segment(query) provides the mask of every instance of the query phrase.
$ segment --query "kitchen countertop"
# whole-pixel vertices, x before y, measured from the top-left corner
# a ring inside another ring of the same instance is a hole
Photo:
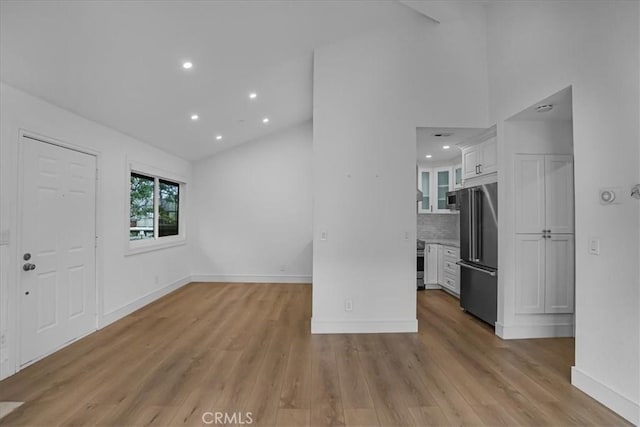
[[[447,246],[450,246],[458,248],[460,247],[460,244],[459,240],[449,239],[425,239],[426,244],[439,244]]]

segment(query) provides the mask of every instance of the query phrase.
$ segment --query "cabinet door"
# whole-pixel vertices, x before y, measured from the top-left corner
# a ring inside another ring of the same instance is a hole
[[[437,246],[437,252],[438,266],[437,283],[442,285],[444,281],[444,253],[443,246],[441,245],[434,245]]]
[[[435,187],[433,193],[436,199],[433,201],[434,205],[433,212],[445,212],[449,213],[450,211],[447,207],[446,193],[452,189],[452,171],[451,167],[445,167],[443,168],[438,168],[434,169]]]
[[[454,186],[453,184],[454,189],[458,189],[462,188],[463,179],[462,178],[462,165],[455,165],[453,175],[454,173]]]
[[[516,264],[515,285],[516,313],[545,313],[545,239],[542,235],[520,234],[516,236]]]
[[[541,233],[546,229],[545,222],[545,156],[541,155],[517,155],[515,162],[515,199],[516,221],[516,233]]]
[[[437,247],[441,245],[429,244],[426,248],[426,261],[425,284],[438,284],[438,252]]]
[[[422,200],[418,204],[418,213],[430,213],[432,208],[431,205],[432,201],[430,196],[431,188],[431,170],[420,168],[418,175],[418,188],[423,194]]]
[[[553,235],[546,240],[545,309],[545,313],[573,313],[574,307],[574,235]]]
[[[480,146],[480,153],[478,161],[479,165],[479,171],[481,175],[497,172],[498,159],[497,158],[497,141],[495,137],[483,142]]]
[[[545,217],[546,229],[551,230],[551,233],[574,233],[574,206],[573,161],[572,156],[568,155],[545,155]]]
[[[473,146],[465,149],[462,154],[463,158],[463,179],[468,179],[477,176],[477,171],[476,167],[478,163],[478,155],[479,151],[477,146]]]

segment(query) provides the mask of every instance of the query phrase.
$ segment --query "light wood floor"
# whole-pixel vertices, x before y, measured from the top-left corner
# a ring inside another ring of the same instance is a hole
[[[493,425],[627,425],[623,420],[570,385],[570,368],[573,363],[574,344],[572,339],[500,341],[489,327],[459,310],[455,299],[440,291],[418,292],[419,334],[309,335],[311,286],[300,285],[192,284],[176,291],[128,317],[52,355],[0,383],[0,400],[25,401],[24,405],[0,421],[0,425],[202,425],[202,412],[250,413],[255,425]]]

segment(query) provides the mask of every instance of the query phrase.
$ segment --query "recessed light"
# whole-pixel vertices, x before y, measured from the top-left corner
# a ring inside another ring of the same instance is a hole
[[[267,123],[269,122],[269,118],[266,117],[262,119],[262,122],[266,124]]]
[[[424,157],[428,158],[432,158],[432,155],[428,154]]]
[[[536,112],[541,113],[547,112],[552,110],[553,109],[553,105],[551,104],[547,104],[545,105],[541,105],[536,108]]]
[[[191,120],[195,121],[199,119],[199,116],[197,114],[193,114],[192,116],[191,114]]]
[[[222,135],[216,135],[215,139],[217,140],[221,140],[222,139]]]
[[[186,69],[191,69],[193,66],[194,65],[190,62],[184,62],[182,65],[183,68]]]
[[[445,145],[442,147],[445,151],[446,150],[450,149],[450,146],[449,145]]]
[[[255,99],[257,96],[258,95],[254,92],[253,92],[249,94],[249,98],[251,99]]]

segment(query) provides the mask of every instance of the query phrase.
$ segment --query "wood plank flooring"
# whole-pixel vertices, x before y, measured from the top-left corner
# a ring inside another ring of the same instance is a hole
[[[418,292],[419,334],[310,335],[311,287],[304,285],[264,284],[215,284],[193,283],[44,359],[0,383],[0,401],[22,401],[26,403],[0,421],[0,425],[30,426],[81,425],[141,426],[146,425],[203,425],[203,412],[225,412],[240,425],[250,411],[254,425],[303,426],[339,425],[358,426],[395,425],[399,426],[456,425],[501,426],[630,425],[621,418],[570,385],[570,368],[573,363],[574,343],[572,339],[552,339],[501,341],[490,327],[459,310],[457,300],[441,291]]]

